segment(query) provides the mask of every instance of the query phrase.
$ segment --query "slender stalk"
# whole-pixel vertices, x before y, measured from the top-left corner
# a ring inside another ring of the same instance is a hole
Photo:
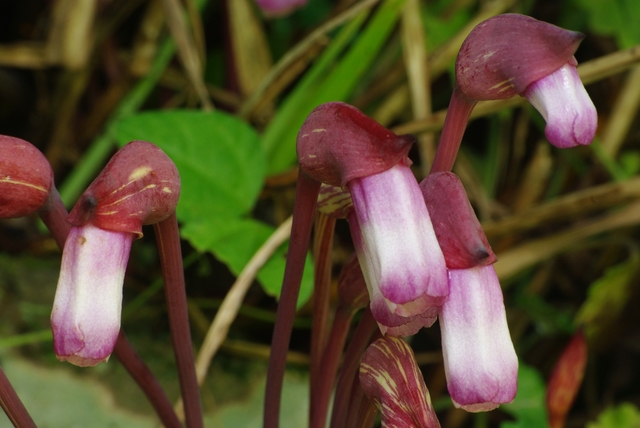
[[[50,232],[52,236],[61,250],[64,248],[64,244],[69,233],[71,226],[66,220],[68,213],[59,195],[57,188],[53,185],[45,205],[38,213],[41,219]]]
[[[165,285],[165,294],[167,302],[170,329],[184,406],[186,426],[190,428],[203,428],[202,411],[194,361],[194,356],[189,325],[188,312],[179,233],[175,211],[170,217],[154,225]]]
[[[315,388],[312,384],[312,391],[316,390],[315,399],[311,404],[315,407],[316,411],[311,413],[311,421],[310,428],[324,428],[326,424],[327,415],[331,394],[343,349],[354,312],[351,308],[342,307],[338,307],[334,320],[328,343],[324,351],[319,374]]]
[[[358,376],[355,377],[352,389],[352,395],[349,407],[349,415],[346,427],[363,428],[369,428],[373,427],[378,411],[373,401],[368,398],[360,384]]]
[[[286,363],[286,357],[290,340],[293,321],[305,260],[307,253],[320,184],[309,177],[301,170],[298,177],[291,235],[280,300],[272,339],[264,405],[264,428],[277,428],[279,424],[279,416],[283,379]]]
[[[183,427],[172,407],[172,403],[166,395],[155,377],[133,348],[121,329],[114,350],[114,354],[124,366],[127,371],[145,393],[156,412],[166,428],[181,428]]]
[[[0,369],[0,405],[3,409],[13,425],[17,428],[36,428],[36,425],[21,401],[10,382],[1,368]]]
[[[453,92],[447,112],[434,160],[431,168],[430,173],[446,171],[451,171],[454,163],[471,113],[477,102],[462,95],[456,86]]]
[[[119,360],[137,383],[156,411],[162,423],[167,427],[182,427],[164,391],[149,369],[136,352],[121,329],[113,352]],[[46,204],[39,212],[40,217],[49,230],[62,251],[71,226],[66,221],[68,213],[55,186],[53,186]],[[167,404],[170,413],[166,411]],[[177,420],[179,425],[174,425]]]
[[[322,361],[328,337],[331,267],[331,257],[336,219],[327,215],[319,213],[315,226],[314,253],[314,281],[313,310],[310,353],[310,428],[324,428],[324,419],[326,415],[326,406],[318,405],[320,392],[318,384],[325,383],[321,376],[324,371]],[[319,425],[315,425],[314,421],[318,421]]]
[[[346,350],[343,365],[339,375],[334,399],[333,410],[331,421],[331,428],[341,428],[345,427],[350,400],[352,393],[352,386],[358,371],[361,357],[370,342],[373,335],[376,331],[377,325],[369,308],[366,308],[361,319]]]

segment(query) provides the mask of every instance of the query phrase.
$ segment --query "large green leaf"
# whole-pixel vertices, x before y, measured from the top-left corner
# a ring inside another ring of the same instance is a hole
[[[587,423],[587,428],[636,428],[640,426],[640,411],[633,403],[623,403],[616,407],[610,407],[604,410],[598,417],[596,422]]]
[[[265,173],[265,158],[259,143],[259,138],[253,128],[233,116],[220,112],[206,112],[182,110],[147,112],[125,118],[115,124],[112,131],[119,144],[123,145],[132,140],[147,140],[161,147],[175,163],[181,175],[182,187],[180,200],[177,211],[178,218],[184,222],[200,219],[221,214],[230,216],[246,214],[254,205],[263,184]]]
[[[230,270],[236,275],[240,273],[251,257],[273,232],[273,228],[263,223],[248,219],[214,217],[201,221],[190,222],[182,228],[182,236],[190,241],[193,246],[202,251],[211,251],[222,261],[229,266]],[[285,263],[286,246],[282,246],[258,273],[258,279],[268,294],[275,296],[279,296],[282,283]],[[300,293],[298,300],[298,306],[304,304],[310,297],[313,287],[313,263],[308,255],[306,262]]]
[[[521,361],[518,374],[518,391],[515,400],[509,404],[502,405],[501,409],[506,412],[515,417],[516,421],[503,422],[500,426],[502,428],[548,428],[547,413],[545,403],[546,388],[545,383],[538,371],[532,367],[525,365]]]
[[[629,48],[640,43],[640,25],[638,25],[638,18],[640,15],[640,3],[636,0],[575,0],[575,3],[587,13],[589,25],[593,31],[604,34],[615,36],[621,49]]]

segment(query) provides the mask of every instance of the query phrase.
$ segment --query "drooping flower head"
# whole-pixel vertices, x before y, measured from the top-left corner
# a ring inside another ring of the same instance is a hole
[[[50,165],[44,155],[30,143],[21,139],[0,134],[0,218],[18,218],[36,212],[45,205],[53,184],[53,173]]]
[[[509,333],[501,288],[492,264],[497,260],[490,247],[466,195],[463,185],[456,175],[450,172],[439,172],[428,175],[420,184],[428,209],[434,221],[435,232],[445,257],[449,274],[450,293],[439,313],[444,361],[448,390],[455,405],[470,411],[486,411],[513,400],[516,394],[518,361]]]
[[[592,141],[597,125],[597,113],[578,76],[574,54],[584,35],[526,16],[517,14],[502,14],[486,20],[474,28],[462,45],[456,61],[456,85],[462,95],[474,101],[506,99],[519,94],[526,97],[541,113],[547,122],[546,135],[551,143],[562,148],[588,144]]]
[[[113,349],[119,331],[123,281],[132,241],[142,235],[142,225],[155,223],[164,220],[174,211],[179,197],[180,185],[179,174],[172,161],[156,146],[148,142],[136,141],[127,145],[115,154],[102,172],[84,193],[68,217],[68,221],[73,225],[63,251],[61,271],[51,317],[54,340],[54,350],[59,359],[81,366],[91,366],[107,360]]]
[[[357,254],[369,291],[372,312],[382,331],[389,333],[388,328],[395,328],[420,316],[423,321],[421,325],[431,325],[435,320],[435,315],[448,294],[448,285],[443,255],[437,243],[422,194],[410,169],[407,154],[415,139],[410,136],[398,136],[380,125],[352,106],[337,101],[318,106],[307,118],[298,135],[297,150],[301,169],[314,180],[335,187],[322,195],[322,209],[333,207],[348,218]],[[348,191],[351,203],[339,194],[340,190]]]
[[[305,5],[308,0],[256,0],[256,4],[260,7],[265,16],[272,18],[285,16],[291,13],[295,10]]]

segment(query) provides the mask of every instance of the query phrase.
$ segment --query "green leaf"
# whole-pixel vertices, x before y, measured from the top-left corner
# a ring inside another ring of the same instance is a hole
[[[587,428],[637,428],[640,424],[640,410],[634,405],[630,403],[623,403],[616,407],[610,407],[604,410],[598,417],[596,422],[587,423]]]
[[[295,146],[297,133],[307,116],[316,106],[329,101],[344,101],[348,100],[377,55],[397,22],[405,0],[385,0],[379,7],[367,26],[353,42],[352,46],[339,62],[334,65],[335,59],[346,44],[352,40],[354,35],[366,17],[366,13],[362,13],[344,27],[334,41],[284,102],[263,134],[263,144],[269,160],[268,169],[269,173],[277,173],[291,166],[296,160]]]
[[[174,161],[181,175],[182,187],[180,200],[177,210],[178,219],[185,222],[222,214],[229,217],[245,214],[252,208],[263,185],[265,174],[265,158],[259,143],[259,138],[253,128],[231,115],[218,111],[206,112],[182,110],[147,112],[125,118],[115,124],[112,131],[119,144],[123,145],[133,140],[147,140],[159,146]]]
[[[501,409],[515,418],[516,421],[503,422],[500,426],[502,428],[548,428],[547,415],[545,400],[546,388],[545,383],[537,370],[532,367],[526,365],[521,362],[518,373],[518,391],[515,399],[513,403],[502,405]]]
[[[208,251],[212,252],[227,265],[234,274],[238,275],[253,255],[273,232],[273,228],[257,221],[247,219],[216,217],[211,217],[199,221],[191,222],[182,227],[182,236],[191,242],[194,247],[201,251]],[[279,296],[282,284],[287,246],[283,244],[259,272],[257,277],[267,293],[274,296]],[[298,302],[298,308],[310,298],[313,287],[313,266],[310,256],[307,256]]]
[[[587,14],[589,24],[593,31],[603,34],[615,36],[621,49],[629,48],[640,43],[640,25],[638,25],[637,18],[640,14],[640,3],[636,0],[576,0],[576,5],[583,9]]]
[[[611,267],[606,270],[603,275],[590,285],[586,299],[576,316],[576,323],[584,323],[585,331],[590,339],[597,338],[614,324],[628,302],[634,284],[633,280],[638,270],[638,261],[640,257],[636,252],[627,261]]]

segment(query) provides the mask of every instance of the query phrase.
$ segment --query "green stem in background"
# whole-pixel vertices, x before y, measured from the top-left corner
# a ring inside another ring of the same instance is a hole
[[[430,172],[431,173],[447,171],[451,171],[453,166],[471,113],[477,102],[462,95],[456,86],[453,91],[433,163]]]
[[[187,428],[203,428],[203,422],[199,388],[197,381],[189,322],[179,231],[175,212],[169,217],[154,226],[164,280],[170,329],[184,406],[186,424]]]
[[[309,244],[320,184],[309,177],[301,170],[298,175],[292,229],[283,282],[273,335],[267,377],[264,407],[264,428],[278,428],[282,386],[286,363],[286,357],[289,346],[293,321],[307,252]]]
[[[167,428],[182,428],[182,425],[173,409],[171,402],[164,392],[158,381],[140,357],[136,353],[121,328],[114,350],[114,354],[123,365],[129,374],[146,393],[149,400],[163,424]]]
[[[0,406],[1,406],[12,423],[17,428],[38,428],[24,406],[4,372],[0,367]]]
[[[334,398],[331,422],[331,428],[345,428],[352,394],[352,386],[358,373],[360,361],[363,354],[377,329],[377,325],[369,308],[366,308],[360,321],[346,350],[342,367],[339,375]]]
[[[94,178],[107,161],[115,146],[111,131],[114,125],[120,120],[137,112],[155,87],[175,54],[176,47],[172,39],[167,39],[159,49],[153,64],[146,76],[138,82],[135,86],[123,99],[116,110],[112,113],[105,126],[105,131],[94,140],[60,188],[60,194],[66,206],[70,207]],[[205,7],[209,0],[194,0],[199,11]]]
[[[321,374],[324,370],[323,355],[327,344],[329,320],[330,290],[333,239],[336,221],[334,217],[319,213],[316,219],[314,244],[315,276],[314,281],[313,308],[310,354],[310,428],[318,427],[325,428],[324,419],[326,415],[326,406],[318,405],[321,393],[318,386],[324,382]],[[314,425],[315,420],[322,421],[319,425]]]

